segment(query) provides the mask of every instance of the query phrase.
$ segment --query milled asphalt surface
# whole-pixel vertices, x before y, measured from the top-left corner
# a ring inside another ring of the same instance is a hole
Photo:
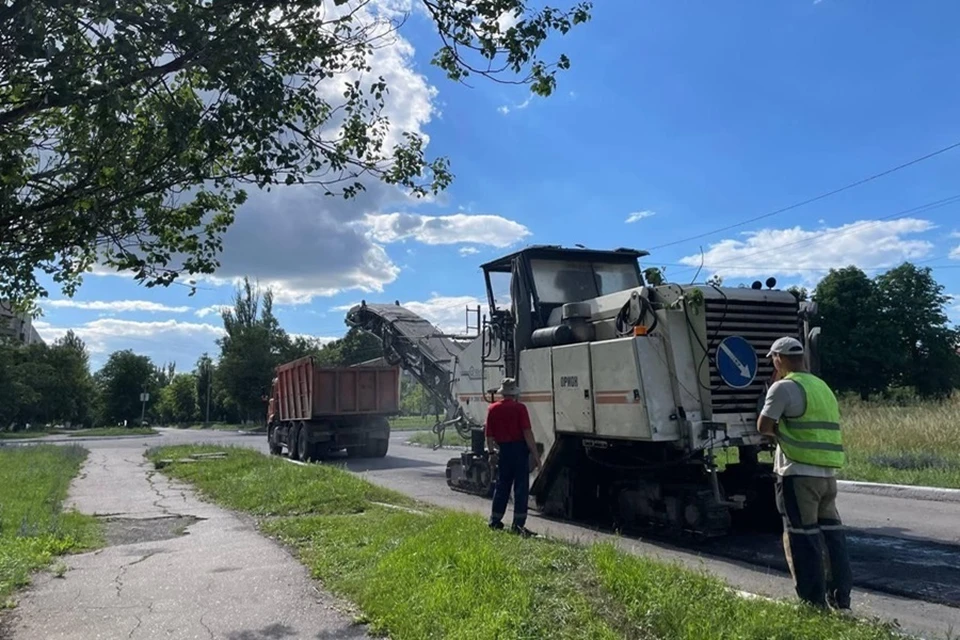
[[[227,511],[197,499],[188,487],[177,484],[151,469],[142,455],[147,439],[139,442],[95,441],[84,443],[92,450],[82,472],[72,485],[68,503],[82,512],[106,517],[109,546],[95,552],[63,557],[69,569],[61,580],[48,574],[38,574],[0,630],[14,640],[69,640],[144,638],[257,640],[368,638],[363,629],[354,625],[345,605],[319,590],[304,566],[274,542],[258,534],[252,524]]]
[[[290,587],[279,584],[285,578],[293,579],[298,604],[282,615],[273,604],[266,608],[262,597],[249,598],[235,608],[228,597],[206,605],[227,608],[228,614],[213,616],[219,621],[231,619],[233,609],[261,619],[284,619],[259,626],[247,623],[242,626],[256,635],[225,632],[213,637],[254,638],[316,637],[298,635],[300,627],[293,626],[306,603],[300,599],[310,582],[300,565],[274,544],[262,538],[237,517],[195,500],[180,498],[179,490],[165,489],[190,508],[170,512],[188,515],[218,511],[218,518],[191,525],[187,537],[164,541],[161,545],[176,544],[206,530],[210,545],[218,545],[236,536],[220,533],[219,543],[215,532],[203,529],[231,526],[251,536],[273,551],[251,552],[235,564],[223,565],[241,567],[249,579],[263,571],[274,570],[268,580],[273,598],[286,603]],[[617,537],[578,525],[543,519],[531,512],[530,528],[554,537],[581,542],[610,541],[629,552],[651,556],[708,571],[726,580],[735,589],[772,598],[795,600],[792,584],[785,571],[676,547],[664,542]],[[896,536],[905,539],[952,545],[960,544],[960,502],[919,500],[844,491],[837,502],[847,525],[867,535]],[[387,458],[336,462],[372,481],[433,504],[484,514],[489,512],[489,500],[450,491],[445,484],[445,464],[456,452],[403,445],[409,434],[395,433]],[[905,631],[930,639],[946,637],[960,629],[960,608],[894,596],[857,588],[854,593],[854,612],[860,616],[897,620]],[[229,432],[162,430],[162,436],[87,441],[82,444],[92,451],[91,459],[106,451],[121,457],[129,467],[138,464],[146,447],[190,442],[242,446],[266,452],[266,438],[262,435],[241,435]],[[183,564],[183,573],[202,576],[185,578],[196,584],[191,592],[217,581],[209,577],[210,565]],[[103,572],[112,579],[122,565],[147,555],[141,548],[138,555],[115,558]],[[111,499],[96,496],[116,493],[116,478],[86,499],[114,504]],[[250,566],[254,552],[285,558],[282,570],[277,569],[279,561]],[[127,512],[135,513],[142,508],[143,499],[115,498]],[[347,633],[351,632],[345,617],[319,617]],[[296,629],[294,633],[271,635],[269,624],[284,624]],[[29,613],[22,604],[19,618],[46,617],[53,611]],[[22,637],[87,638],[95,635],[40,635]],[[56,584],[67,585],[77,577],[71,572]],[[150,566],[151,557],[124,572],[144,570],[139,564]],[[313,593],[323,608],[333,601]],[[158,473],[152,480],[157,487],[166,482]],[[74,587],[60,598],[67,599],[79,591]],[[39,591],[55,580],[41,579]],[[171,637],[211,637],[210,635],[176,635]],[[144,543],[145,550],[154,548],[156,543]],[[363,637],[355,636],[322,635],[318,637]],[[213,612],[202,619],[207,625]],[[146,479],[146,469],[141,467],[140,474]],[[114,507],[105,506],[99,511],[108,511]]]

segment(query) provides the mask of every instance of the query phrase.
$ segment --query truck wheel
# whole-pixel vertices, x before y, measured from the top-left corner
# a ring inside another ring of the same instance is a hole
[[[381,439],[373,440],[371,444],[371,457],[376,457],[381,458],[386,456],[389,448],[389,438]]]
[[[308,435],[305,427],[299,427],[297,433],[297,451],[299,459],[304,462],[310,462],[315,458],[314,453],[315,447],[310,444],[308,439]]]
[[[270,455],[280,455],[282,451],[282,445],[279,441],[278,434],[277,435],[278,427],[273,424],[268,433],[268,444]]]
[[[300,426],[290,426],[288,433],[287,454],[289,459],[294,460],[298,460],[298,445],[300,430]]]

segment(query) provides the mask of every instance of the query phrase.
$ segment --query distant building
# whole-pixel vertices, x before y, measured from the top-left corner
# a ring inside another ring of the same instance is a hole
[[[0,300],[0,337],[10,338],[23,344],[45,343],[33,325],[32,318],[28,315],[20,314],[16,314],[8,303]]]

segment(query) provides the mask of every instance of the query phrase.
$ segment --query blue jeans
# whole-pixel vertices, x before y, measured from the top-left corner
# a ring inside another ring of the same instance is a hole
[[[512,488],[514,495],[514,510],[513,525],[517,527],[524,527],[527,516],[529,489],[529,450],[525,441],[498,444],[499,451],[498,476],[494,495],[490,523],[495,524],[501,523],[506,511],[509,496]]]

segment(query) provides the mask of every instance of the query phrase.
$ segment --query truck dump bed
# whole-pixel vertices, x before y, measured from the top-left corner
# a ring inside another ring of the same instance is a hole
[[[277,412],[281,421],[305,421],[326,417],[368,415],[389,415],[398,413],[400,408],[399,368],[387,366],[342,367],[321,367],[316,365],[312,357],[306,357],[279,366],[277,370]]]

